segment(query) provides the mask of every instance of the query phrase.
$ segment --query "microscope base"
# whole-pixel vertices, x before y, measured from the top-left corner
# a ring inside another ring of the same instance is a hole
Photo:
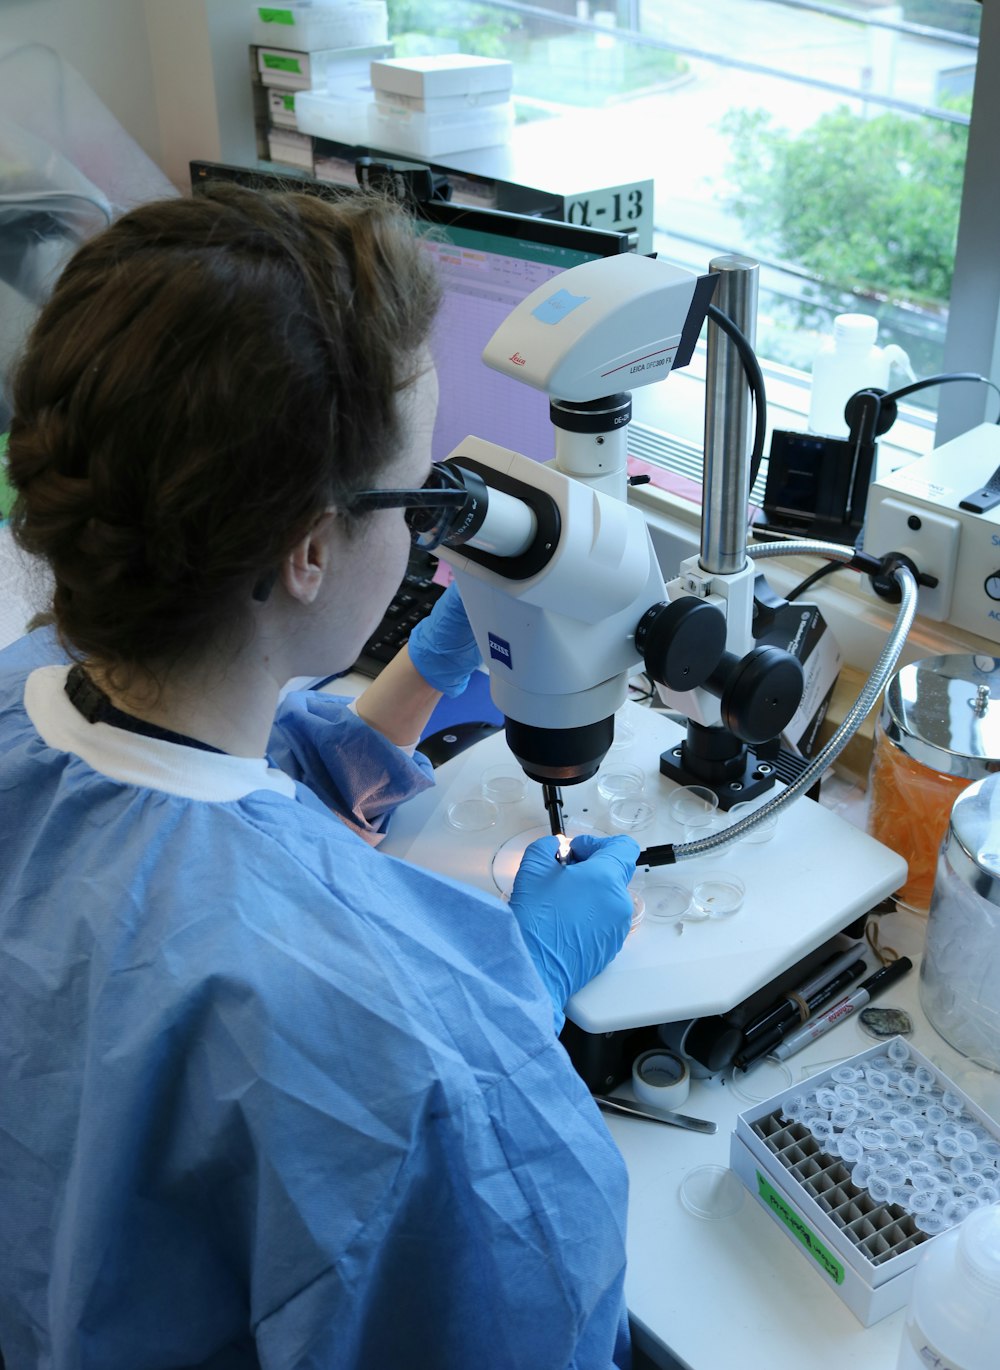
[[[714,871],[737,873],[745,884],[744,904],[735,916],[688,923],[658,923],[647,915],[609,966],[570,1000],[566,1016],[586,1033],[608,1033],[728,1012],[857,920],[906,881],[906,864],[900,857],[821,804],[801,797],[779,815],[774,838],[759,845],[741,841],[705,856],[649,871],[646,883],[669,876],[690,886]],[[513,759],[502,734],[497,732],[437,769],[435,787],[399,808],[380,850],[499,896],[492,874],[495,851],[517,834],[545,824],[541,785],[529,781],[524,799],[500,806],[495,825],[483,830],[459,832],[447,822],[447,809],[456,800],[480,793],[483,769]],[[602,775],[622,761],[640,768],[645,776],[645,798],[655,808],[652,822],[636,836],[641,845],[677,842],[684,837],[667,814],[667,800],[676,785],[659,771],[659,756],[683,740],[683,728],[657,711],[629,703],[617,715],[619,739],[627,722],[634,734],[627,745],[613,747],[595,779],[562,789],[567,820],[612,833],[607,804],[597,791]]]

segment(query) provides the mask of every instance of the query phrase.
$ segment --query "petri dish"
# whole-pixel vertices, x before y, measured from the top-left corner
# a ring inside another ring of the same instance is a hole
[[[608,810],[610,825],[618,831],[633,832],[646,828],[653,821],[654,813],[653,806],[637,794],[616,799],[609,806]]]
[[[728,1167],[717,1165],[704,1165],[690,1170],[685,1176],[678,1190],[681,1203],[689,1213],[702,1220],[719,1220],[734,1216],[742,1206],[746,1191],[738,1176]]]
[[[521,832],[508,839],[500,845],[494,854],[491,871],[494,884],[503,896],[510,895],[514,880],[526,847],[532,842],[543,837],[552,836],[548,826],[537,826]],[[567,820],[567,837],[571,838],[584,833],[600,837],[608,836],[608,833],[584,822]]]
[[[707,917],[720,918],[731,917],[739,911],[743,904],[745,893],[745,883],[736,875],[724,870],[717,870],[704,875],[694,886],[692,893],[694,907]]]
[[[452,827],[462,831],[481,831],[495,825],[499,816],[499,808],[492,800],[481,796],[469,796],[453,802],[446,811],[447,821]]]
[[[718,822],[718,797],[713,791],[701,786],[685,786],[677,789],[669,798],[667,811],[671,820],[680,826],[686,836],[690,838],[707,835],[714,830]]]
[[[609,804],[620,798],[633,797],[643,793],[645,786],[645,773],[637,766],[618,763],[610,766],[598,775],[597,782],[598,793]]]
[[[629,935],[633,932],[641,925],[644,920],[645,912],[645,902],[644,895],[640,892],[630,887],[628,891],[632,900],[632,912],[630,924]]]
[[[520,802],[525,796],[527,787],[527,778],[524,772],[514,765],[502,764],[486,768],[481,774],[481,784],[482,794],[494,803],[501,805]]]
[[[612,752],[623,751],[630,747],[636,739],[635,726],[626,718],[626,709],[619,709],[614,716],[614,738],[610,749]]]
[[[746,1072],[734,1067],[728,1079],[729,1086],[735,1096],[744,1102],[759,1103],[771,1098],[787,1089],[793,1082],[792,1072],[789,1066],[783,1062],[766,1058],[754,1063]]]
[[[737,840],[750,845],[762,844],[770,841],[773,837],[777,828],[778,818],[776,814],[772,814],[761,820],[745,834]],[[729,825],[731,826],[747,817],[763,805],[747,801],[734,805],[728,812]]]
[[[655,877],[647,877],[643,891],[648,919],[655,922],[668,923],[678,922],[686,916],[692,905],[692,892],[689,886],[677,878]]]

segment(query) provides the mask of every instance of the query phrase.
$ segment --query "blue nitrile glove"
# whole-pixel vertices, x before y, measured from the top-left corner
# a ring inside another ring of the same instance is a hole
[[[411,661],[424,680],[432,687],[451,697],[459,695],[465,690],[472,674],[483,662],[464,608],[456,583],[452,582],[435,604],[430,614],[420,621],[410,634],[407,645]]]
[[[640,848],[627,836],[600,838],[585,833],[572,839],[570,860],[565,866],[557,862],[558,838],[545,836],[527,846],[514,881],[509,902],[532,960],[552,1000],[557,1032],[562,1027],[564,1006],[571,996],[597,975],[617,955],[631,927],[632,901],[626,887],[634,874]]]

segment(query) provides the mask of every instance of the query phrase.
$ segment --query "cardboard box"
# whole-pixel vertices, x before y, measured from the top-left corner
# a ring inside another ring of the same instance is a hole
[[[503,99],[509,99],[512,88],[512,63],[507,60],[459,54],[440,55],[372,61],[371,78],[376,94],[398,95],[426,100],[450,96],[500,92]]]
[[[881,695],[834,763],[834,770],[843,777],[852,781],[862,789],[867,789],[873,754],[875,729],[881,711],[882,699]],[[842,665],[827,710],[820,727],[817,739],[818,746],[824,746],[852,708],[868,678],[866,673],[847,665]]]
[[[386,43],[388,24],[386,0],[340,0],[335,4],[312,3],[303,5],[292,0],[281,5],[254,5],[251,42],[269,47],[283,48],[304,52]]]
[[[297,95],[303,93],[282,89],[272,88],[267,91],[268,105],[268,118],[271,126],[296,130],[298,127],[295,104]]]
[[[781,1109],[794,1097],[834,1084],[834,1066],[741,1113],[731,1140],[730,1165],[754,1197],[809,1260],[812,1269],[839,1295],[863,1325],[867,1327],[907,1304],[917,1263],[928,1243],[936,1239],[918,1230],[911,1216],[898,1206],[878,1202],[851,1181],[849,1163],[825,1151],[802,1124],[781,1121]],[[1000,1127],[925,1056],[907,1043],[911,1061],[932,1071],[937,1087],[960,1099],[963,1111],[1000,1144]],[[882,1042],[838,1065],[862,1068],[887,1052],[889,1042]]]
[[[377,103],[390,109],[400,109],[424,113],[449,114],[464,113],[509,101],[511,92],[507,89],[463,92],[436,96],[408,95],[373,87],[373,93]]]
[[[285,128],[270,128],[268,135],[269,158],[274,161],[298,167],[312,172],[313,167],[313,154],[312,139],[307,135]]]
[[[345,95],[370,84],[370,68],[375,59],[383,57],[392,51],[391,44],[378,43],[359,46],[310,51],[261,46],[257,48],[257,67],[262,85],[287,90],[323,89],[332,90],[342,89]]]
[[[763,575],[758,574],[755,580],[755,600],[762,608],[754,622],[754,635],[757,645],[772,646],[791,653],[801,662],[804,675],[803,697],[794,716],[784,731],[784,738],[808,758],[819,750],[818,742],[820,731],[841,667],[841,650],[816,603],[804,601],[785,602],[771,592]]]

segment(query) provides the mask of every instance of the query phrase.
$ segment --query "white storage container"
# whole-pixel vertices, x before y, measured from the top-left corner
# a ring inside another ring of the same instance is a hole
[[[257,53],[257,64],[262,83],[266,86],[289,90],[322,89],[335,90],[346,98],[355,94],[358,88],[370,88],[370,68],[373,61],[391,53],[393,47],[387,43],[356,47],[331,49],[311,52],[259,47]]]
[[[318,137],[350,144],[363,145],[369,142],[369,115],[373,105],[371,92],[359,89],[350,99],[331,91],[303,91],[295,96],[297,125],[300,131]]]
[[[508,141],[514,126],[513,104],[510,100],[505,102],[466,112],[427,113],[375,103],[371,106],[369,117],[370,140],[373,146],[381,150],[430,158],[457,152],[498,145]]]
[[[427,113],[457,113],[509,102],[510,92],[502,90],[473,92],[436,96],[411,96],[379,89],[373,89],[374,96],[378,103],[387,107]]]
[[[337,0],[337,3],[290,3],[274,6],[256,5],[253,11],[252,43],[305,52],[342,47],[353,47],[386,43],[388,30],[387,8],[385,0]]]
[[[457,54],[446,54],[434,56],[392,59],[372,62],[371,79],[378,99],[390,101],[396,96],[422,102],[415,107],[424,110],[431,107],[424,102],[457,96],[477,96],[480,103],[485,103],[484,97],[492,91],[495,103],[510,98],[512,87],[512,62],[505,60]]]
[[[897,1370],[928,1370],[929,1366],[959,1370],[996,1370],[1000,1352],[1000,1204],[971,1213],[959,1227],[941,1235],[918,1264],[897,1363]]]
[[[920,1230],[911,1214],[853,1183],[852,1164],[817,1141],[801,1121],[792,1122],[789,1107],[796,1098],[836,1084],[845,1068],[863,1074],[888,1052],[889,1043],[882,1042],[741,1113],[731,1140],[730,1166],[807,1259],[812,1269],[838,1294],[864,1326],[869,1326],[908,1303],[919,1258],[943,1236]],[[923,1054],[908,1045],[908,1064],[930,1081],[925,1098],[938,1093],[948,1107],[939,1111],[960,1120],[955,1133],[973,1127],[988,1141],[979,1143],[991,1158],[1000,1157],[1000,1127]]]

